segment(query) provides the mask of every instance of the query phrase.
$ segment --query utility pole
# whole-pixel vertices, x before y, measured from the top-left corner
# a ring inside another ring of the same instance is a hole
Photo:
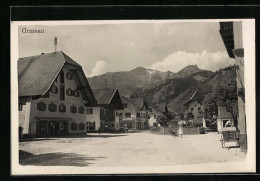
[[[56,53],[57,41],[57,37],[54,37],[54,39],[55,51]]]

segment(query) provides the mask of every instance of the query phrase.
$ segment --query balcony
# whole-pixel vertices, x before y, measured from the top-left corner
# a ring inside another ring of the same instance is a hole
[[[105,121],[115,121],[115,116],[113,115],[100,115],[100,120]]]

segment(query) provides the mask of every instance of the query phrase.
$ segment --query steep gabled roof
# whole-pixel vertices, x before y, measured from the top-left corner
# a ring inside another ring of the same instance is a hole
[[[93,92],[96,99],[99,105],[100,104],[109,104],[111,102],[112,98],[117,90],[118,89],[114,89],[107,88],[103,89],[93,89]]]
[[[118,110],[123,109],[122,102],[119,94],[118,89],[114,89],[106,88],[104,89],[93,89],[93,92],[95,97],[97,101],[97,105],[109,108]]]
[[[149,108],[148,104],[142,99],[144,98],[132,98],[130,99],[125,97],[121,99],[123,99],[123,100],[131,104],[137,108],[137,109],[141,109],[142,107],[143,105],[144,107],[144,108],[148,110]]]
[[[207,96],[209,92],[210,91],[198,91],[194,92],[194,93],[191,97],[184,105],[188,105],[190,102],[198,100],[198,101],[202,101],[205,100],[205,99]]]
[[[78,87],[83,95],[83,99],[93,104],[96,102],[95,98],[83,71],[81,66],[64,53],[61,51],[55,52],[43,54],[36,56],[32,56],[23,58],[19,58],[18,63],[18,81],[19,97],[34,96],[42,96],[47,93],[47,92],[60,72],[65,64],[74,68],[73,75],[77,80],[76,82]]]

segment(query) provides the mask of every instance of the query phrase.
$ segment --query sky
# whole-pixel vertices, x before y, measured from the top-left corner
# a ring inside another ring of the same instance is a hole
[[[43,25],[33,26],[20,26],[18,31],[19,57],[26,57],[54,51],[54,37],[58,37],[57,51],[62,51],[82,66],[87,77],[90,77],[108,72],[124,71],[128,71],[140,66],[161,71],[168,71],[177,72],[186,66],[191,65],[196,65],[202,69],[214,71],[222,67],[234,64],[234,60],[229,58],[219,32],[219,22],[166,22],[158,20],[159,21],[148,21],[140,23],[134,21],[130,23],[108,24],[58,25],[47,26]],[[31,29],[43,29],[45,33],[22,33],[22,28]]]

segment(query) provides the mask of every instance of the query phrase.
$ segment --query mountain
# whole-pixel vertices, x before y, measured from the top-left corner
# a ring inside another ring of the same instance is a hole
[[[152,83],[155,84],[159,82],[175,76],[175,73],[169,71],[167,72],[163,72],[151,69],[147,69],[142,67],[138,67],[130,71],[115,72],[111,72],[107,73],[101,75],[88,78],[88,80],[92,88],[96,89],[107,88],[118,88],[120,92],[121,95],[130,96],[134,92],[142,87]]]
[[[179,95],[181,94],[193,86],[196,86],[201,83],[205,81],[214,74],[213,72],[209,71],[201,70],[201,71],[191,74],[190,75],[187,71],[187,76],[185,77],[182,71],[182,75],[175,75],[175,78],[167,79],[163,81],[159,82],[155,84],[152,83],[141,88],[134,92],[135,93],[131,96],[134,97],[140,97],[144,98],[147,102],[151,104],[154,103],[168,103]]]
[[[171,99],[168,103],[168,108],[172,111],[180,113],[182,113],[186,110],[185,109],[184,103],[187,102],[194,93],[196,91],[206,91],[204,90],[210,91],[214,90],[217,86],[225,84],[226,85],[230,84],[231,82],[236,80],[236,75],[235,68],[234,66],[230,66],[223,69],[221,69],[213,74],[206,80],[205,81],[198,84],[195,84],[193,85],[185,91],[173,99]],[[196,72],[195,74],[192,75],[196,75]]]
[[[190,65],[188,66],[187,66],[180,70],[177,74],[181,77],[185,77],[201,71],[203,70],[199,69],[197,65]]]
[[[134,69],[129,71],[113,72],[106,73],[101,75],[88,78],[90,85],[93,89],[112,88],[118,88],[121,95],[129,97],[137,94],[140,96],[144,96],[144,98],[150,99],[153,94],[161,98],[165,91],[173,91],[175,92],[174,96],[164,96],[164,99],[172,98],[176,96],[180,93],[186,90],[188,86],[198,82],[205,81],[212,73],[212,72],[199,69],[196,65],[190,65],[175,73],[169,71],[163,72],[157,70],[149,69],[142,67],[138,67]],[[154,100],[158,98],[154,97],[156,98],[151,98]],[[182,81],[184,83],[182,86]]]

